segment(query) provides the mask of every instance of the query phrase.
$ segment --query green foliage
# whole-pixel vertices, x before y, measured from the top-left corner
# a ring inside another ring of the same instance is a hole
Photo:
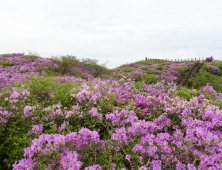
[[[210,83],[214,90],[218,93],[222,93],[222,77],[219,75],[212,74],[208,73],[206,73],[207,81],[209,83]]]
[[[13,55],[9,54],[5,54],[4,57],[15,57]]]
[[[222,71],[222,65],[220,66],[219,67],[220,71]]]
[[[120,66],[114,69],[122,69],[128,66],[130,64],[124,64]]]
[[[195,89],[199,89],[201,87],[206,85],[208,81],[207,78],[206,74],[204,73],[198,73],[195,75],[195,79],[194,77],[192,77],[189,79],[188,80],[186,84],[187,89],[188,88]]]
[[[59,66],[56,70],[63,75],[67,74],[68,73],[74,74],[73,73],[72,67],[75,66],[79,65],[79,63],[80,63],[78,59],[76,59],[76,56],[68,55],[66,56],[61,56],[61,58],[52,56],[50,59],[52,61],[58,64]]]
[[[29,55],[27,56],[21,56],[26,60],[31,59],[31,60],[33,63],[35,58],[40,58],[40,56],[36,53],[31,53],[29,50]]]
[[[210,100],[214,101],[213,100],[215,96],[214,94],[211,94],[207,91],[209,90],[207,90],[204,95],[205,95],[205,97],[206,99]]]
[[[54,104],[58,104],[60,100],[60,102],[63,107],[67,107],[70,108],[71,106],[71,102],[70,104],[71,99],[70,95],[72,93],[70,92],[74,87],[74,86],[70,81],[64,82],[66,83],[61,83],[56,80],[52,78],[47,77],[43,78],[35,77],[31,77],[30,80],[28,87],[30,92],[30,96],[27,97],[32,101],[37,99],[40,103],[44,102],[44,106],[47,107],[47,106],[51,106]],[[52,99],[50,96],[51,92],[54,96]],[[77,82],[75,87],[78,87],[79,83],[78,84]]]
[[[147,71],[146,74],[156,74],[158,72],[154,70],[151,71]]]
[[[106,64],[107,62],[104,63],[100,65],[98,64],[98,60],[94,59],[94,60],[87,58],[85,59],[81,59],[83,60],[79,63],[82,65],[93,73],[94,77],[98,77],[102,78],[105,75],[111,75],[112,71],[106,68]]]
[[[3,62],[5,61],[2,59],[1,64],[3,68],[6,68],[8,66],[14,66],[14,64],[12,62],[8,61]]]
[[[135,88],[139,90],[140,92],[141,90],[142,83],[140,82],[135,82]]]
[[[132,78],[135,79],[135,82],[142,82],[146,84],[149,84],[156,83],[160,80],[162,79],[160,77],[156,78],[155,75],[152,75],[144,73],[139,76],[136,76]]]
[[[145,82],[146,84],[150,84],[154,83],[154,84],[161,80],[161,78],[160,77],[156,78],[155,75],[150,75],[152,76],[147,76],[149,77],[145,78]]]
[[[190,102],[190,99],[196,96],[199,96],[201,93],[199,89],[197,92],[195,92],[185,88],[184,88],[180,90],[178,90],[178,92],[174,95],[176,96],[180,96],[181,100],[182,99],[186,98],[188,102],[189,100]]]
[[[209,72],[210,68],[210,66],[204,65],[200,68],[202,69],[208,72]]]
[[[195,78],[192,77],[190,78],[189,78],[186,84],[186,86],[191,87],[193,87],[193,82],[194,84],[193,79]]]
[[[40,57],[39,54],[35,53],[33,53],[29,51],[29,56],[38,57],[36,58]]]
[[[12,164],[14,164],[14,163],[22,158],[23,158],[23,153],[25,148],[29,147],[29,142],[30,138],[28,134],[28,130],[30,130],[31,121],[20,121],[20,119],[10,117],[10,119],[8,121],[6,126],[0,134],[0,143],[3,144],[1,148],[0,149],[0,169],[12,169]]]
[[[126,68],[122,71],[127,72],[131,72],[135,70],[132,68]]]
[[[140,76],[142,81],[145,81],[145,83],[148,83],[150,79],[149,80],[150,76],[148,76],[148,75],[143,73],[141,76]]]
[[[158,70],[163,70],[163,68],[162,64],[158,64],[160,65],[155,69]]]
[[[189,70],[188,68],[183,66],[179,66],[177,70],[178,74],[181,76],[185,76],[186,72],[190,71]]]
[[[48,67],[49,68],[45,70],[45,73],[41,74],[41,76],[48,77],[55,77],[60,76],[58,77],[63,77],[62,73],[59,72],[54,69],[52,69]],[[78,74],[74,76],[77,78],[80,78],[82,76],[79,76]]]
[[[66,82],[54,89],[55,94],[53,98],[55,100],[50,101],[49,105],[57,104],[60,100],[62,106],[65,107],[70,108],[71,106],[71,102],[70,104],[71,99],[70,95],[71,95],[70,89],[71,90],[74,88],[72,83],[69,81],[67,82]],[[76,83],[76,86],[80,85],[78,84],[80,83]]]
[[[135,82],[139,82],[142,81],[141,75],[137,76],[134,76],[133,79],[135,79]]]
[[[168,63],[173,61],[169,61],[158,59],[152,59],[150,60],[144,60],[135,62],[135,64],[142,66],[144,66],[148,64],[163,64]]]
[[[94,77],[100,77],[101,78],[106,75],[111,75],[111,71],[108,69],[99,65],[95,65],[93,68],[94,72]]]

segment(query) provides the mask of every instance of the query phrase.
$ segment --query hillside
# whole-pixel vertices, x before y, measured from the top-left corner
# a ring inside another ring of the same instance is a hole
[[[222,169],[222,61],[205,62],[200,68],[196,69],[197,73],[193,73],[192,69],[199,65],[199,61],[170,61],[158,60],[138,61],[133,63],[125,64],[114,69],[107,69],[105,64],[99,65],[97,60],[85,59],[80,60],[73,56],[54,57],[47,59],[34,54],[25,55],[21,53],[15,54],[0,55],[1,64],[0,69],[0,169],[82,169],[86,170],[113,169],[156,170],[162,169],[166,170],[193,169]],[[184,87],[180,82],[189,76]]]

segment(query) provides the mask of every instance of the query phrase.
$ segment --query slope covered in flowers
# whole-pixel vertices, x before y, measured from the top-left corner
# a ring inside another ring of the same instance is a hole
[[[222,111],[218,106],[212,105],[212,101],[222,102],[222,94],[217,93],[209,84],[198,90],[190,90],[178,87],[174,81],[185,72],[189,70],[194,62],[187,63],[175,62],[164,64],[151,64],[146,66],[130,65],[122,69],[116,69],[113,73],[113,78],[107,79],[96,78],[92,76],[91,72],[84,67],[81,71],[82,78],[73,76],[51,77],[46,76],[40,70],[42,63],[46,68],[48,63],[56,67],[56,64],[46,59],[40,59],[29,60],[29,65],[22,58],[23,54],[14,54],[5,68],[2,67],[0,73],[4,79],[1,81],[0,110],[0,169],[8,168],[13,169],[83,169],[87,170],[100,169],[124,169],[155,170],[164,169],[189,170],[198,169],[202,170],[209,169],[222,169]],[[1,56],[5,61],[7,57]]]

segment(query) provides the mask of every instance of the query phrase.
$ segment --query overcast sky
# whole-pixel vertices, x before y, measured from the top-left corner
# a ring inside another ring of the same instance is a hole
[[[99,60],[99,65],[108,61],[107,68],[114,68],[122,64],[139,61],[148,57],[164,59],[199,58],[213,56],[215,60],[222,60],[222,0],[92,0],[10,0],[0,1],[0,54],[15,53],[22,53],[29,54],[29,52],[40,54],[40,57],[49,58],[53,56],[71,55],[75,56],[79,59],[87,58]]]

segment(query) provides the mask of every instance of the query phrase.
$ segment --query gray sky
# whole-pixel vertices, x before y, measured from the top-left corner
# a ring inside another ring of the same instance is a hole
[[[199,58],[213,56],[215,60],[222,60],[222,0],[92,0],[40,0],[36,1],[32,0],[6,0],[0,2],[0,54],[13,53],[25,53],[26,55],[30,52],[39,54],[41,57],[48,58],[52,56],[73,55],[79,59],[88,58],[99,60],[99,65],[108,61],[107,68],[113,68],[123,64],[142,60],[146,57],[151,57],[163,59]]]

